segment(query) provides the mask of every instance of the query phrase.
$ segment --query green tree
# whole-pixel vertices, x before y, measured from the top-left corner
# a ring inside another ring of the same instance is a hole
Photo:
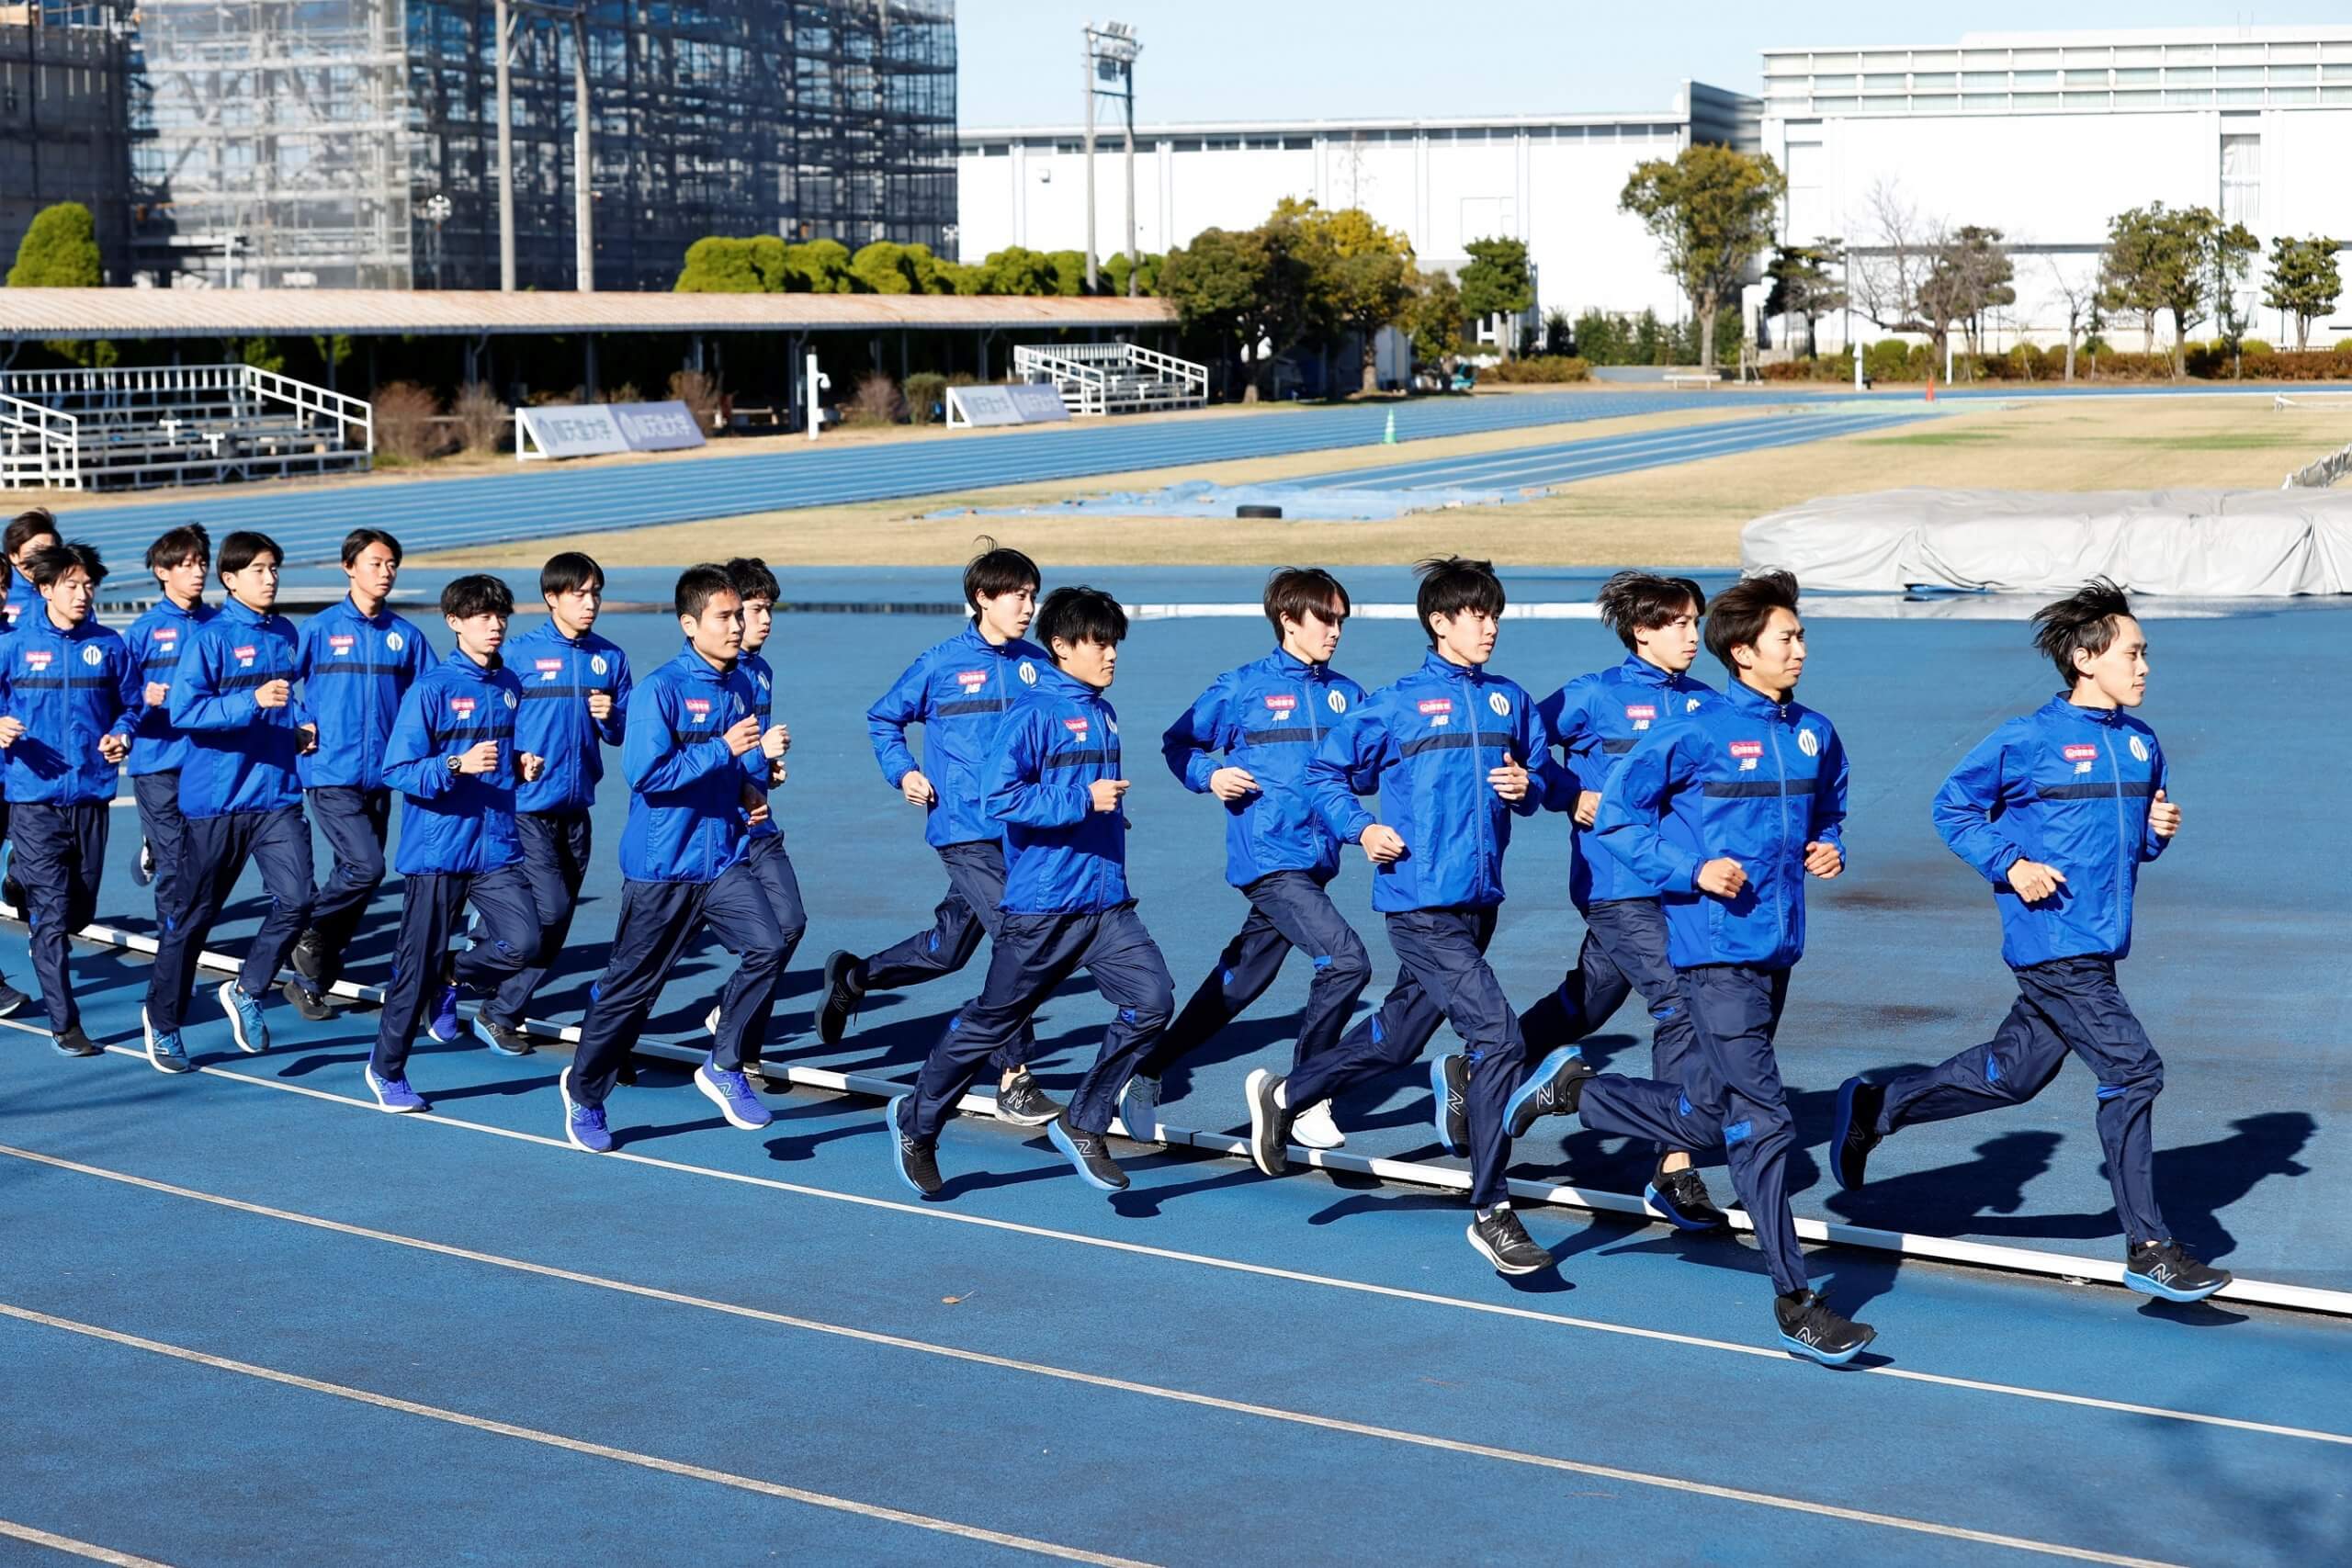
[[[1416,273],[1414,291],[1404,310],[1400,324],[1412,341],[1415,361],[1446,372],[1458,353],[1465,320],[1460,291],[1453,277],[1442,272]]]
[[[1043,292],[1068,297],[1083,296],[1086,291],[1086,267],[1084,252],[1077,250],[1058,250],[1046,254],[1052,283]]]
[[[771,291],[753,262],[753,248],[759,242],[722,236],[708,236],[689,244],[673,292],[757,292]]]
[[[981,265],[984,285],[979,292],[990,295],[1035,296],[1056,294],[1052,262],[1043,254],[1018,245],[989,254]]]
[[[1104,292],[1113,296],[1125,297],[1128,293],[1128,257],[1122,251],[1105,258],[1101,265]],[[1136,292],[1138,296],[1156,296],[1159,292],[1159,278],[1165,258],[1158,254],[1139,253],[1136,262],[1137,286]]]
[[[2243,225],[2226,224],[2208,207],[2173,209],[2159,201],[2119,214],[2110,220],[2110,240],[2103,270],[2114,305],[2140,314],[2153,351],[2154,320],[2157,311],[2169,311],[2176,330],[2169,361],[2175,380],[2185,376],[2187,332],[2205,319],[2213,301],[2232,292],[2233,279],[2243,276],[2259,243]]]
[[[2297,351],[2307,350],[2311,322],[2333,311],[2343,289],[2336,254],[2342,244],[2334,239],[2316,235],[2300,239],[2281,235],[2273,241],[2262,303],[2293,317],[2294,322]]]
[[[1835,238],[1806,245],[1781,245],[1767,270],[1772,285],[1765,308],[1769,315],[1797,318],[1804,321],[1806,358],[1818,358],[1816,329],[1818,318],[1844,309],[1848,301],[1846,288],[1829,270],[1842,262],[1842,243]]]
[[[1770,241],[1786,181],[1770,156],[1753,156],[1719,145],[1701,143],[1686,147],[1673,161],[1649,160],[1637,166],[1621,193],[1620,209],[1640,216],[1660,247],[1669,274],[1687,295],[1700,321],[1702,368],[1713,368],[1716,317]]]
[[[849,262],[849,270],[866,291],[882,294],[904,294],[919,292],[915,265],[908,246],[890,241],[876,241],[861,247]]]
[[[862,288],[852,268],[852,255],[846,246],[830,238],[786,245],[785,261],[787,274],[806,285],[787,289],[792,292],[852,293],[860,292]]]
[[[1204,334],[1230,352],[1220,356],[1220,369],[1236,360],[1246,360],[1252,344],[1246,334],[1254,313],[1257,295],[1266,280],[1270,262],[1262,237],[1255,231],[1229,231],[1213,227],[1197,233],[1189,244],[1170,250],[1161,271],[1161,295],[1175,306],[1183,331]]]
[[[1464,248],[1470,260],[1461,270],[1457,279],[1464,312],[1471,322],[1484,322],[1499,314],[1514,321],[1533,305],[1533,286],[1525,243],[1513,238],[1489,238],[1468,242]],[[1509,356],[1516,347],[1517,329],[1512,324],[1502,334],[1505,355]]]
[[[1306,269],[1314,324],[1335,337],[1353,335],[1361,347],[1360,390],[1377,390],[1376,341],[1380,330],[1400,321],[1414,293],[1414,255],[1408,239],[1384,227],[1360,209],[1323,209],[1311,201],[1298,202],[1286,198],[1277,209],[1273,221],[1295,226],[1299,258]]]
[[[92,214],[87,207],[75,201],[51,205],[37,214],[26,230],[6,283],[10,288],[96,288],[103,283],[101,262]]]

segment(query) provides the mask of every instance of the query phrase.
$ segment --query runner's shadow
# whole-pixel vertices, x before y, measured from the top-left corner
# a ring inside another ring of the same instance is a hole
[[[1876,1228],[1948,1236],[1988,1233],[2079,1237],[2105,1233],[2086,1228],[2078,1217],[2062,1217],[2053,1228],[2042,1229],[2043,1221],[2025,1222],[2027,1229],[1988,1225],[1987,1215],[2017,1215],[2025,1205],[2025,1188],[2050,1168],[2063,1137],[2048,1131],[2019,1131],[2002,1134],[1976,1146],[1973,1162],[1871,1179],[1859,1191],[1836,1191],[1826,1197],[1825,1206],[1844,1220]]]
[[[886,1129],[878,1116],[804,1134],[775,1137],[768,1140],[765,1145],[771,1158],[779,1162],[797,1162],[811,1159],[822,1145],[845,1139],[882,1134]]]
[[[2298,1157],[2317,1132],[2317,1121],[2306,1111],[2269,1111],[2232,1122],[2233,1135],[2206,1143],[2157,1151],[2154,1159],[2158,1197],[2176,1236],[2191,1254],[2209,1260],[2234,1251],[2237,1240],[2222,1221],[2219,1214],[2251,1194],[2264,1180],[2273,1178],[2300,1179],[2312,1173]]]
[[[1224,1168],[1203,1179],[1171,1185],[1130,1189],[1111,1196],[1111,1207],[1125,1218],[1157,1218],[1168,1200],[1238,1186],[1263,1178],[1252,1166],[1235,1170],[1219,1158],[1215,1163]],[[1196,1159],[1121,1162],[1130,1171],[1165,1167],[1169,1165],[1204,1163]]]
[[[1285,1016],[1235,1021],[1217,1032],[1210,1040],[1186,1054],[1182,1061],[1167,1069],[1162,1078],[1161,1097],[1164,1102],[1181,1100],[1192,1090],[1193,1070],[1273,1051],[1274,1047],[1295,1039],[1295,1018]]]

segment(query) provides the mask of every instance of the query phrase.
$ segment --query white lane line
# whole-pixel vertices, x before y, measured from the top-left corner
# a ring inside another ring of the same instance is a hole
[[[148,1558],[133,1555],[5,1519],[0,1519],[0,1535],[121,1568],[170,1568],[167,1564]]]
[[[682,1164],[621,1151],[603,1157],[859,1206],[1294,1283],[1759,1359],[1809,1373],[1813,1370],[1779,1349],[1495,1303],[1107,1238]],[[0,1143],[1,1156],[280,1221],[675,1301],[701,1303],[695,1298],[598,1280],[594,1277],[264,1205]],[[1917,1383],[2352,1448],[2351,1435],[1914,1371],[1888,1365],[1855,1369],[1856,1372]],[[410,1125],[436,1125],[485,1133],[578,1154],[561,1140],[431,1115],[401,1119]],[[274,1085],[215,1068],[200,1068],[204,1072],[373,1111],[371,1104],[314,1089]]]
[[[1473,1442],[1229,1399],[715,1302],[536,1265],[521,1264],[526,1271],[788,1327],[1120,1393],[1407,1446],[1588,1476],[1687,1495],[2070,1559],[2136,1568],[2172,1568],[2163,1562],[1997,1533]],[[232,1372],[621,1462],[1071,1560],[1129,1568],[1125,1560],[750,1479],[223,1358],[0,1302],[0,1314]],[[500,1266],[518,1267],[515,1261],[377,1233],[356,1233]]]
[[[736,1474],[396,1397],[211,1354],[0,1302],[0,1315],[217,1370],[481,1431],[653,1471],[844,1513],[1023,1551],[1038,1555],[1112,1568],[1151,1568],[1141,1562]]]

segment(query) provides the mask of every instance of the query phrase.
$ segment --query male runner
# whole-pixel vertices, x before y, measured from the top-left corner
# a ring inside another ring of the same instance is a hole
[[[2153,1105],[2163,1086],[2163,1062],[2119,988],[2116,967],[2129,954],[2138,867],[2162,854],[2181,827],[2182,808],[2168,798],[2168,766],[2153,729],[2129,712],[2145,701],[2148,641],[2121,589],[2103,577],[2038,612],[2036,643],[2069,686],[2031,714],[2009,719],[1962,760],[1938,792],[1932,815],[1946,844],[1993,886],[2003,931],[2003,953],[2021,994],[1993,1039],[1933,1067],[1905,1072],[1882,1084],[1851,1077],[1840,1087],[1830,1149],[1841,1188],[1861,1187],[1871,1148],[1899,1128],[2025,1103],[2052,1082],[2071,1051],[2096,1078],[2097,1125],[2126,1245],[2126,1286],[2175,1303],[2203,1300],[2233,1278],[2189,1255],[2169,1233],[2154,1193]]]
[[[788,725],[773,723],[775,671],[760,651],[770,638],[780,586],[772,571],[757,558],[735,558],[725,563],[731,582],[743,604],[744,630],[740,665],[754,691],[754,712],[761,725],[761,744],[742,759],[752,784],[764,796],[784,781],[790,738]],[[784,943],[777,973],[781,976],[806,931],[807,919],[796,874],[772,812],[752,825],[747,857],[766,895]],[[745,1071],[758,1073],[771,1089],[786,1087],[781,1074],[772,1079],[762,1070],[761,1053],[769,1033],[774,989],[745,1028],[742,1058]],[[720,1008],[714,1007],[706,1023],[714,1037],[723,1025]]]
[[[1214,795],[1226,808],[1227,880],[1249,900],[1250,913],[1172,1025],[1147,1055],[1121,1097],[1121,1119],[1130,1139],[1153,1140],[1163,1072],[1228,1023],[1266,990],[1294,947],[1306,953],[1314,970],[1294,1050],[1294,1066],[1334,1046],[1373,971],[1365,947],[1325,890],[1339,868],[1339,847],[1305,789],[1306,770],[1323,737],[1366,697],[1363,687],[1329,666],[1351,606],[1344,586],[1322,570],[1288,568],[1269,576],[1262,604],[1278,640],[1274,652],[1220,676],[1161,737],[1169,768],[1188,789]],[[1293,1119],[1292,1134],[1310,1148],[1338,1147],[1345,1140],[1320,1100]]]
[[[150,545],[145,560],[163,594],[155,605],[132,621],[126,638],[142,671],[143,701],[126,768],[131,781],[143,838],[136,881],[153,884],[158,929],[185,895],[182,884],[186,830],[178,802],[180,770],[190,748],[187,737],[170,724],[168,706],[171,685],[180,657],[198,629],[216,614],[201,598],[210,569],[210,537],[199,525],[185,525],[167,531]]]

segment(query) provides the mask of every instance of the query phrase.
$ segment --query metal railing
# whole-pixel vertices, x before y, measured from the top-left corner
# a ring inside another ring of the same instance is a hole
[[[372,406],[366,400],[243,363],[191,366],[0,372],[0,487],[18,488],[37,481],[80,489],[216,481],[371,467],[373,448]],[[30,454],[37,449],[51,455],[38,464]]]
[[[1206,367],[1126,343],[1015,345],[1012,367],[1017,378],[1056,386],[1073,414],[1091,415],[1198,406],[1206,403]]]
[[[83,490],[78,421],[74,415],[0,392],[0,489]]]

